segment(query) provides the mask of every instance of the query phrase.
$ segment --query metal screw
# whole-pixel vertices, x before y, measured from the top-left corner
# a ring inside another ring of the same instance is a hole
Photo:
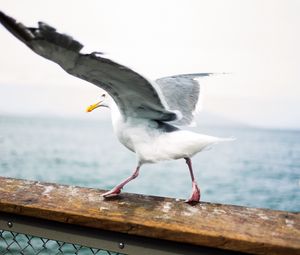
[[[119,248],[122,249],[125,247],[125,244],[122,242],[119,243]]]
[[[13,223],[10,221],[8,221],[7,224],[8,227],[11,228],[13,227]]]

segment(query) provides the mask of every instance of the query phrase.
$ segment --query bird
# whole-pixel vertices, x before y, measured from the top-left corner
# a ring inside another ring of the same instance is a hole
[[[138,177],[140,169],[144,164],[170,160],[185,159],[190,175],[192,184],[192,192],[186,203],[196,203],[200,201],[200,189],[194,175],[191,158],[196,154],[216,143],[233,140],[229,138],[222,138],[198,133],[180,128],[193,124],[195,115],[200,104],[200,78],[212,75],[214,73],[200,73],[175,75],[152,80],[148,79],[131,69],[108,58],[101,52],[93,52],[89,54],[81,53],[83,45],[68,35],[60,33],[53,27],[43,22],[39,22],[37,27],[27,27],[0,11],[0,21],[5,28],[37,54],[56,63],[68,73],[91,83],[106,91],[101,96],[100,101],[89,106],[85,111],[90,112],[97,108],[106,107],[110,109],[113,129],[120,143],[136,154],[137,162],[136,167],[131,175],[112,189],[102,194],[104,198],[118,196],[126,184]]]

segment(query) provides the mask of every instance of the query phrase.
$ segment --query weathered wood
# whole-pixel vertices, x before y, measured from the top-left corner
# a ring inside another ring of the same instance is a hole
[[[161,239],[231,250],[257,254],[300,254],[300,214],[282,211],[276,211],[265,209],[248,208],[239,206],[215,204],[202,202],[194,206],[189,205],[180,200],[158,197],[124,193],[118,198],[107,200],[99,196],[105,191],[95,189],[14,179],[0,177],[0,211],[78,225]]]

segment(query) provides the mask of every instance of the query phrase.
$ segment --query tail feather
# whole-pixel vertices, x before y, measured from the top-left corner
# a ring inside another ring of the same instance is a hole
[[[216,142],[218,143],[219,142],[227,142],[234,141],[237,139],[234,137],[220,138],[218,137]]]

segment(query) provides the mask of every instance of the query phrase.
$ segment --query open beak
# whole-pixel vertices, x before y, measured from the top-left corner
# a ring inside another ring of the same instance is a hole
[[[86,112],[90,112],[97,108],[101,106],[102,101],[100,101],[96,103],[91,105],[88,107],[87,106]]]

